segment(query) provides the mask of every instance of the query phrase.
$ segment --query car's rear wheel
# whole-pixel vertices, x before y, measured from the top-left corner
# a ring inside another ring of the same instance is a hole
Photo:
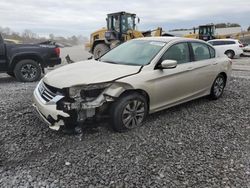
[[[27,60],[22,60],[17,63],[14,69],[14,73],[17,80],[21,82],[31,82],[36,81],[40,79],[42,70],[41,69],[40,65],[35,61],[34,60],[26,59]]]
[[[229,57],[227,58],[233,59],[235,55],[234,51],[230,50],[226,51],[225,54]]]
[[[215,100],[221,97],[223,93],[224,89],[226,85],[226,80],[225,76],[224,76],[221,74],[217,76],[212,86],[210,94],[211,99],[214,99]]]
[[[147,101],[145,97],[137,93],[131,93],[124,96],[120,97],[117,101],[113,103],[111,113],[111,119],[113,127],[115,131],[121,132],[141,126],[141,125],[145,118],[148,113],[148,106]]]

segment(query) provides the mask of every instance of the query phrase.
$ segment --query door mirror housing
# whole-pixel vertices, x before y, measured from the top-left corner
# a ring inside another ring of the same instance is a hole
[[[177,61],[175,60],[166,60],[162,61],[162,62],[159,66],[159,68],[164,69],[171,69],[176,68],[177,64]]]

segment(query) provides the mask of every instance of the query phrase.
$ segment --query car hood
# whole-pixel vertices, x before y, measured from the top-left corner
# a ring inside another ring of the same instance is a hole
[[[127,76],[138,73],[140,70],[141,66],[118,65],[118,64],[105,63],[93,60],[86,60],[88,61],[83,61],[66,65],[57,69],[52,71],[45,75],[43,81],[47,84],[60,89],[80,85],[86,85],[90,84],[107,82],[119,79],[119,78]]]

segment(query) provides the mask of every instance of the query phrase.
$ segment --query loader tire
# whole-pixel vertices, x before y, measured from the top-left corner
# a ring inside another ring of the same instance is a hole
[[[98,44],[95,46],[93,51],[94,59],[98,59],[99,58],[110,50],[109,46],[103,43],[99,44]]]

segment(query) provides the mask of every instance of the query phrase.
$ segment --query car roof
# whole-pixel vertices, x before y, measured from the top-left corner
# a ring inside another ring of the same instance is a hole
[[[202,42],[204,43],[204,41],[196,39],[187,38],[183,37],[165,37],[161,36],[163,37],[145,37],[134,39],[135,40],[144,40],[153,41],[162,42],[166,42],[166,43],[174,41],[176,42],[187,41]]]
[[[214,41],[239,41],[235,39],[231,39],[227,38],[225,39],[216,39],[210,40],[207,42]]]

